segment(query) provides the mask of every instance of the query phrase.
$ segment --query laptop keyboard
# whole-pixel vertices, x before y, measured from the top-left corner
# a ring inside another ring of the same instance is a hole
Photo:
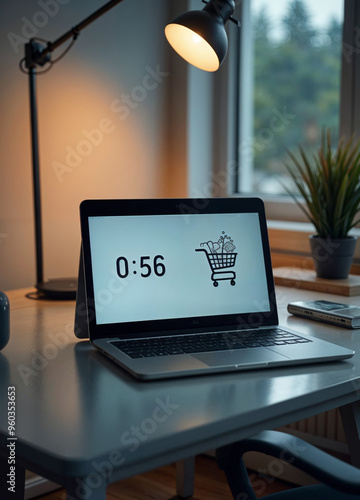
[[[309,339],[284,331],[278,328],[250,331],[237,332],[231,331],[201,334],[192,334],[183,336],[159,337],[144,339],[138,339],[123,341],[115,341],[111,343],[131,358],[154,357],[182,354],[188,354],[215,351],[220,351],[238,349],[245,349],[259,347],[267,347],[312,342]]]

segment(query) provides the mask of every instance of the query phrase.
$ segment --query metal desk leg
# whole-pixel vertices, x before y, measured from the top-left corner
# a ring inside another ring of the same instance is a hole
[[[194,492],[194,476],[195,460],[193,456],[189,458],[181,461],[176,462],[176,491],[178,496],[185,498],[193,496]]]
[[[349,448],[351,461],[354,466],[360,468],[360,401],[356,401],[358,402],[348,404],[343,406],[339,408],[346,437],[348,446]]]
[[[0,457],[0,498],[3,500],[24,500],[25,476],[25,469],[16,464],[16,458],[14,465],[13,462],[9,463],[9,459],[11,460],[12,456],[10,454],[8,458]]]
[[[105,480],[98,475],[94,475],[94,478],[90,474],[84,478],[68,479],[65,486],[66,488],[66,500],[106,500],[106,490],[107,484]]]

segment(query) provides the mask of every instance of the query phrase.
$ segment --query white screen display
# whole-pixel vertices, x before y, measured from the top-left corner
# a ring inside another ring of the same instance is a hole
[[[259,221],[257,213],[237,214],[216,214],[121,216],[89,217],[89,228],[96,317],[97,324],[102,324],[234,314],[270,310]]]

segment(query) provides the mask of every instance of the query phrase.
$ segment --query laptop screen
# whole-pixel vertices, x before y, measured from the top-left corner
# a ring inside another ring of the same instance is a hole
[[[200,319],[207,319],[206,324],[216,323],[221,318],[230,318],[259,313],[271,316],[273,307],[269,294],[269,266],[264,253],[264,231],[259,210],[242,210],[243,200],[235,211],[224,199],[223,209],[217,212],[215,206],[199,211],[170,210],[177,213],[164,213],[160,210],[151,210],[151,200],[142,200],[137,203],[148,205],[149,213],[138,210],[128,213],[125,200],[119,200],[122,213],[90,210],[87,216],[83,237],[85,255],[88,246],[87,284],[92,288],[88,291],[95,313],[93,322],[96,328],[105,325],[137,325],[136,329],[169,324],[176,328],[182,326],[182,322],[197,324]],[[158,208],[164,201],[164,212],[169,211],[169,203],[180,200],[152,200]],[[109,207],[109,200],[102,200]],[[91,203],[101,204],[100,200]],[[117,206],[114,200],[112,209]]]

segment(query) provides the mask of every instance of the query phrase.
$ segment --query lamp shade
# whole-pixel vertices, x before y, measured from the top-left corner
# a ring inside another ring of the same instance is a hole
[[[175,51],[189,63],[203,70],[212,72],[217,70],[225,58],[227,52],[228,44],[227,36],[222,19],[204,11],[194,11],[182,14],[174,19],[171,23],[166,26],[165,31],[166,38]]]

